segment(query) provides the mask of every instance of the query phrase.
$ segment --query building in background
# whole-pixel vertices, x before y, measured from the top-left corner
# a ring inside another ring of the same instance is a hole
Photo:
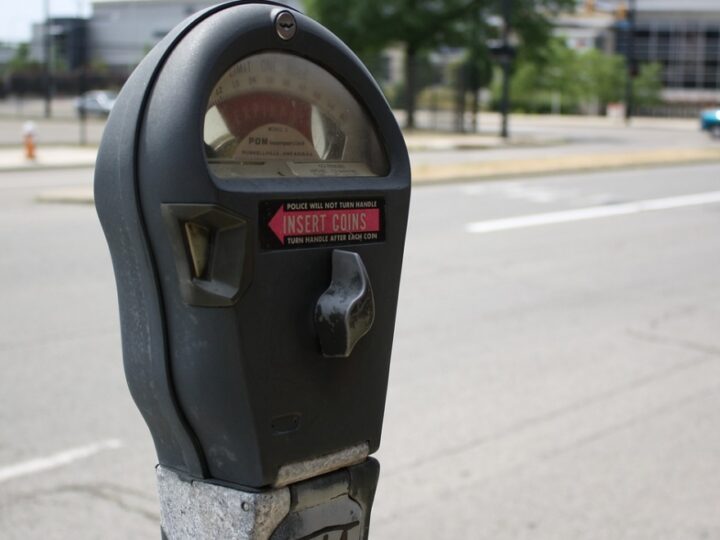
[[[30,59],[39,62],[43,62],[46,54],[46,38],[50,41],[50,53],[53,69],[57,71],[73,71],[83,66],[87,60],[88,46],[88,20],[83,18],[69,17],[61,17],[59,18],[51,18],[45,23],[37,23],[32,26],[32,35],[30,45]]]
[[[158,42],[175,26],[193,13],[216,3],[211,0],[93,0],[92,5],[92,14],[89,20],[89,47],[92,64],[106,67],[113,72],[128,73],[134,68],[151,48]]]
[[[555,33],[564,38],[569,47],[579,50],[594,48],[610,53],[616,53],[627,57],[629,45],[630,11],[634,3],[635,13],[633,57],[636,66],[655,62],[662,66],[663,98],[668,103],[702,104],[720,102],[720,0],[581,0],[577,13],[560,15],[557,19]]]
[[[76,18],[50,18],[48,29],[53,71],[60,71],[66,69],[72,71],[86,62],[91,66],[107,70],[118,75],[128,75],[151,48],[157,43],[174,27],[183,20],[197,11],[218,3],[213,0],[93,0],[91,14],[88,19]],[[33,24],[31,44],[31,59],[42,63],[45,58],[45,45],[46,27],[44,23]],[[300,1],[286,2],[297,7]]]
[[[720,102],[720,0],[637,0],[637,10],[634,37],[634,58],[639,64],[655,62],[661,64],[664,90],[663,95],[666,101],[686,103]],[[628,44],[627,24],[622,21],[615,25],[616,39],[616,52],[626,55]]]
[[[17,53],[17,46],[3,43],[0,43],[0,98],[5,98],[7,91],[4,76],[5,69],[15,57]]]
[[[14,58],[17,53],[17,46],[15,45],[0,43],[0,69],[6,65]]]
[[[89,20],[89,49],[91,53],[91,61],[96,64],[107,66],[113,72],[130,72],[153,46],[158,42],[173,28],[184,19],[196,12],[209,6],[217,4],[216,0],[92,0],[92,14]],[[299,1],[284,2],[298,8]]]
[[[593,3],[591,8],[580,8],[577,12],[560,14],[554,21],[555,26],[554,31],[555,35],[563,38],[567,46],[574,50],[581,51],[597,49],[607,53],[613,52],[614,46],[614,36],[613,27],[616,16],[614,9],[598,10]]]

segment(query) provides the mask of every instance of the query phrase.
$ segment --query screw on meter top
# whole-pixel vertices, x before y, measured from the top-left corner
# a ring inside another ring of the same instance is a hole
[[[350,92],[333,76],[313,62],[289,53],[267,52],[250,56],[233,65],[221,78],[212,91],[205,116],[204,137],[207,160],[212,171],[220,177],[276,177],[281,176],[314,177],[384,176],[388,169],[388,163],[368,116]]]

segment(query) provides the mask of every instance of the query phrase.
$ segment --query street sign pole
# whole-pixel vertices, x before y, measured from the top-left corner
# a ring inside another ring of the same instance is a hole
[[[501,137],[505,139],[509,138],[509,121],[510,99],[510,73],[512,57],[509,53],[502,56],[502,71],[503,75],[502,84],[502,91],[501,112],[502,118],[501,133]],[[502,35],[502,48],[506,51],[510,51],[509,35],[510,37],[510,24],[512,5],[512,0],[503,0],[502,9],[503,24]]]
[[[626,58],[627,68],[627,74],[625,94],[625,120],[629,125],[634,112],[634,92],[633,85],[636,72],[635,47],[635,30],[636,8],[636,0],[629,0],[629,5],[627,27]]]
[[[51,109],[52,93],[52,76],[51,59],[52,47],[49,8],[49,0],[44,0],[44,5],[45,23],[43,29],[44,63],[44,88],[45,108],[44,113],[46,118],[50,118],[52,113]]]

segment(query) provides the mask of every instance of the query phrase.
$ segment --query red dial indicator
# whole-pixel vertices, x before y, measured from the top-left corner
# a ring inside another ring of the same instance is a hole
[[[236,96],[217,104],[217,108],[231,134],[241,141],[256,129],[268,124],[281,124],[292,128],[310,140],[312,139],[311,126],[311,117],[312,109],[309,104],[291,96],[261,92],[255,92]]]

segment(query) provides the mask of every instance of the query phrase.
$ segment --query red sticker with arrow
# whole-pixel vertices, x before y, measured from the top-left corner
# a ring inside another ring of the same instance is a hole
[[[382,198],[363,199],[270,201],[260,203],[260,242],[263,249],[287,249],[328,245],[376,242],[384,240],[384,211]]]

